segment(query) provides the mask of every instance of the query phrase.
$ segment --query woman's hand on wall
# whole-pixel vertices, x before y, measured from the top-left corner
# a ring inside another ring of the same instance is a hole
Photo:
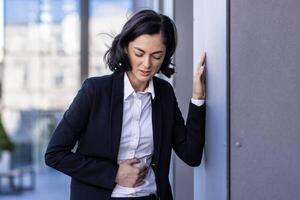
[[[206,98],[205,77],[205,72],[204,67],[205,65],[206,53],[203,53],[200,58],[200,60],[197,66],[196,71],[194,77],[193,90],[193,94],[192,98],[197,99],[204,99]]]

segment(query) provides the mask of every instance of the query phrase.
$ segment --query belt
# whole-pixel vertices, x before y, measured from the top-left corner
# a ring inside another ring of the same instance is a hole
[[[148,196],[136,197],[111,197],[110,200],[158,200],[158,199],[155,194],[152,194]]]

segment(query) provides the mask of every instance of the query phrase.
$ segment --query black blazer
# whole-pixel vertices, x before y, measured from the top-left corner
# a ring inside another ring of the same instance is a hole
[[[120,141],[122,126],[124,83],[124,72],[114,72],[113,74],[100,77],[95,77],[86,79],[78,93],[69,107],[64,114],[53,134],[45,154],[45,160],[47,165],[56,169],[72,177],[71,184],[71,200],[105,200],[109,199],[116,184],[115,179],[118,169],[117,159]],[[155,93],[155,97],[152,101],[152,114],[154,141],[154,153],[151,165],[155,174],[158,194],[161,200],[172,200],[172,195],[170,185],[168,178],[171,153],[172,147],[181,159],[190,166],[198,166],[201,162],[204,143],[205,129],[205,104],[199,107],[190,102],[186,126],[178,106],[172,86],[168,82],[153,76],[153,81]],[[78,140],[78,146],[75,152],[72,150]]]

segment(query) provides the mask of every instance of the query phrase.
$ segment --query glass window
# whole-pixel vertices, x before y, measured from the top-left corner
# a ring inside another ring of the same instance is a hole
[[[89,36],[89,76],[98,76],[112,73],[105,65],[103,61],[103,57],[108,48],[111,44],[112,40],[112,37],[119,33],[124,24],[131,15],[136,11],[143,8],[147,8],[154,9],[158,1],[148,0],[91,0],[90,3]]]
[[[9,163],[13,169],[26,166],[33,166],[38,176],[35,190],[21,195],[11,197],[15,199],[39,199],[47,200],[50,199],[69,199],[69,177],[55,172],[44,165],[44,154],[50,138],[58,122],[76,94],[80,85],[80,0],[0,0],[3,6],[2,13],[4,17],[0,18],[2,26],[0,30],[0,47],[4,46],[0,52],[1,112],[1,119],[8,134],[16,145],[16,149],[12,152]],[[102,57],[113,39],[108,35],[114,35],[118,33],[129,16],[135,11],[141,8],[154,8],[158,1],[147,0],[143,1],[133,0],[89,0],[90,13],[89,20],[89,76],[100,76],[111,72],[105,66]],[[8,200],[12,198],[1,196],[1,200]],[[45,190],[47,190],[47,196],[45,196]]]
[[[96,0],[91,0],[90,3],[89,33],[89,76],[96,76],[103,75],[111,73],[109,69],[105,65],[103,59],[104,54],[110,45],[112,41],[112,36],[113,36],[120,32],[123,25],[128,17],[132,12],[132,0],[114,0],[110,1]]]
[[[51,182],[55,183],[55,179],[60,180],[61,178],[57,177],[55,178],[42,173],[48,171],[44,163],[44,153],[51,135],[58,122],[61,118],[63,113],[74,97],[79,87],[80,81],[80,17],[79,13],[80,7],[80,0],[6,0],[4,4],[4,48],[5,52],[2,72],[2,102],[1,113],[3,124],[7,132],[16,144],[16,149],[12,152],[10,164],[12,168],[18,168],[26,166],[32,166],[38,174],[37,179],[37,191]],[[69,184],[66,179],[62,178],[66,185],[64,190],[59,191],[62,198],[56,198],[51,195],[51,189],[49,186],[49,199],[67,199]],[[18,197],[18,199],[36,199],[47,199],[43,196],[38,198],[39,192]],[[54,192],[56,188],[52,188]]]

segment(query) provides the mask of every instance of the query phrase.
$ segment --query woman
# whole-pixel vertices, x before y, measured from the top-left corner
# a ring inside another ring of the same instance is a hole
[[[160,72],[169,77],[174,73],[174,69],[170,68],[171,60],[176,47],[177,39],[176,28],[172,20],[168,17],[150,10],[143,10],[132,16],[124,26],[120,34],[115,37],[110,48],[105,55],[106,63],[113,72],[111,75],[89,78],[85,80],[82,86],[54,132],[45,155],[46,164],[72,177],[71,186],[71,200],[88,200],[127,199],[146,200],[154,199],[171,200],[172,196],[168,177],[171,153],[172,147],[179,157],[190,166],[198,166],[201,161],[204,142],[205,106],[204,101],[205,97],[204,72],[203,67],[205,60],[205,53],[202,57],[194,78],[193,97],[190,103],[186,126],[179,109],[173,89],[168,82],[154,76],[156,73]],[[78,140],[78,146],[75,152],[71,151]]]

